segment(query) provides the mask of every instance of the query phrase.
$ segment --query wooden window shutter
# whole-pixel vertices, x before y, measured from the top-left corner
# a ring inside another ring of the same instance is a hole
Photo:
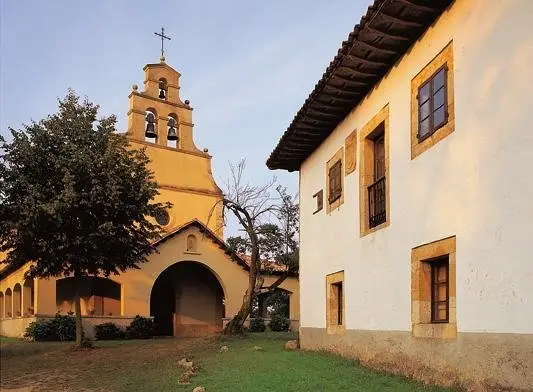
[[[341,161],[339,160],[330,168],[329,173],[329,200],[330,204],[340,198],[342,193],[342,187],[341,182],[342,168]]]

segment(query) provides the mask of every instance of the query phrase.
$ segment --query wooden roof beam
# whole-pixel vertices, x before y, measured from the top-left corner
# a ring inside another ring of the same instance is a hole
[[[380,14],[383,18],[391,22],[397,23],[405,26],[419,28],[423,27],[423,24],[419,23],[420,22],[411,21],[395,17],[382,11]]]
[[[399,0],[399,2],[403,3],[411,7],[421,11],[435,12],[435,8],[429,6],[416,3],[410,0]]]
[[[343,55],[351,60],[360,62],[371,65],[383,67],[387,66],[387,63],[366,59],[356,55],[350,54]]]
[[[351,91],[346,88],[340,88],[329,84],[324,87],[328,89],[329,89],[337,93],[351,95],[355,95],[359,96],[362,94],[356,91]]]
[[[366,86],[369,84],[364,82],[363,82],[351,79],[351,78],[337,74],[335,74],[331,77],[334,79],[336,79],[352,84],[362,86]],[[329,88],[332,85],[328,85]]]
[[[385,32],[374,27],[368,26],[366,26],[365,29],[366,30],[377,35],[380,35],[386,38],[393,40],[401,41],[405,42],[410,40],[410,38],[405,36],[397,35],[386,32]]]
[[[396,55],[397,51],[390,49],[383,48],[367,42],[361,40],[356,43],[358,45],[365,47],[374,51],[380,52],[387,55]]]
[[[346,71],[355,75],[358,75],[362,77],[375,78],[377,75],[374,73],[370,73],[358,70],[358,69],[342,64],[343,65],[340,65],[338,69],[344,69],[348,70]]]

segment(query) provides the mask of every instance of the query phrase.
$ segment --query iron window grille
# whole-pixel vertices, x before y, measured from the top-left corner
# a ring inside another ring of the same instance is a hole
[[[385,177],[383,177],[368,187],[369,215],[369,227],[372,228],[386,222],[386,184]]]

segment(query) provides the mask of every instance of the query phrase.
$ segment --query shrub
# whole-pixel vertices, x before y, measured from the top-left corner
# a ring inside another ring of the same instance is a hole
[[[30,339],[34,341],[52,341],[56,339],[55,335],[52,330],[50,321],[46,320],[38,320],[38,321],[30,323],[26,329],[24,335],[25,338]]]
[[[138,314],[127,328],[126,334],[129,339],[148,339],[153,337],[154,333],[154,324],[152,319],[141,317]]]
[[[290,326],[290,322],[288,318],[283,316],[283,315],[278,314],[274,314],[271,318],[271,320],[269,326],[272,331],[278,332],[282,331],[284,332],[288,331],[288,330]]]
[[[98,340],[110,340],[125,339],[125,332],[119,328],[116,324],[109,322],[107,323],[99,324],[94,327],[95,331],[95,338]]]
[[[50,326],[55,336],[55,340],[64,341],[72,341],[76,339],[76,322],[74,317],[69,315],[68,316],[56,314],[56,316],[50,322]]]
[[[263,318],[251,318],[250,320],[249,327],[249,331],[252,332],[263,332],[266,330],[266,326]]]
[[[57,314],[52,320],[40,320],[30,323],[26,329],[23,337],[36,341],[68,341],[75,340],[76,332],[75,319],[71,316],[64,316]]]

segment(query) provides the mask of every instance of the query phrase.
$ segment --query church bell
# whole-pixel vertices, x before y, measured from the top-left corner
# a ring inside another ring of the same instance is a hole
[[[175,127],[176,123],[174,118],[170,117],[167,124],[168,128],[167,140],[173,141],[178,140],[177,132]]]
[[[164,80],[160,80],[159,83],[159,98],[162,99],[166,99],[166,84]]]
[[[145,137],[150,138],[155,138],[158,136],[157,135],[155,131],[155,117],[153,113],[149,112],[146,116],[146,126]]]

